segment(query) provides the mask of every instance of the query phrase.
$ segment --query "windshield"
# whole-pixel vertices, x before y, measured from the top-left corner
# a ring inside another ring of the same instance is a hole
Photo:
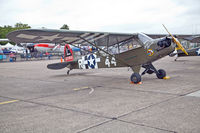
[[[142,33],[138,33],[138,37],[140,41],[144,44],[149,41],[153,40],[153,39],[146,35]]]

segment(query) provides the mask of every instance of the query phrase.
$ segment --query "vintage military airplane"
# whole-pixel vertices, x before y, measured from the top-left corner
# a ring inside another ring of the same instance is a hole
[[[186,40],[190,42],[191,43],[193,43],[193,45],[189,44],[191,45],[187,46],[189,48],[186,48],[186,50],[188,54],[188,56],[200,56],[200,45],[199,47],[200,39],[200,35],[192,35],[194,36],[190,36],[184,37],[184,40]],[[183,51],[179,50],[176,49],[173,53],[170,54],[171,57],[176,56],[175,60],[176,62],[178,58],[181,57],[186,56]]]
[[[183,51],[186,55],[188,54],[178,40],[178,39],[168,32],[169,31],[165,28],[169,35],[158,39],[154,39],[142,33],[133,34],[100,32],[77,31],[63,30],[36,29],[19,30],[12,32],[7,35],[7,38],[14,42],[19,43],[55,43],[62,43],[69,44],[81,48],[80,45],[91,45],[99,50],[93,53],[90,52],[86,55],[81,55],[77,53],[72,51],[69,45],[65,45],[65,62],[50,64],[47,67],[50,69],[61,69],[67,67],[71,70],[72,69],[90,69],[101,68],[124,67],[131,67],[134,73],[131,75],[130,80],[134,83],[141,83],[141,75],[139,74],[141,67],[145,68],[144,72],[142,72],[142,76],[146,73],[150,74],[155,73],[160,80],[166,77],[166,72],[162,69],[157,70],[153,65],[152,62],[172,53],[174,51],[175,47]],[[124,48],[127,46],[132,46],[131,49],[125,50]],[[113,52],[113,48],[115,51]]]
[[[197,48],[186,49],[186,50],[188,54],[187,56],[200,56],[200,47],[195,47]],[[174,52],[169,55],[169,56],[174,57],[172,56],[176,56],[175,60],[176,62],[179,57],[181,57],[186,56],[184,52],[180,50],[175,50]]]

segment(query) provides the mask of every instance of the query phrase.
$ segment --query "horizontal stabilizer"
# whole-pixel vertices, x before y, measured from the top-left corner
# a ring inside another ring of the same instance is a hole
[[[70,67],[68,66],[73,65],[77,63],[77,61],[67,61],[69,62],[64,62],[58,63],[48,64],[47,67],[48,69],[59,70],[57,69],[62,69],[66,67]]]
[[[66,66],[70,63],[64,62],[63,63],[59,63],[49,64],[47,66],[48,69],[59,70],[57,69],[62,69],[66,67],[68,67]]]

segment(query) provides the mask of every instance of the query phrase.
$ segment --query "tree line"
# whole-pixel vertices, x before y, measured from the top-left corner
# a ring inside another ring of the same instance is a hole
[[[32,27],[27,24],[24,24],[20,22],[21,23],[17,23],[13,26],[8,25],[0,26],[0,38],[6,38],[6,36],[8,33],[16,30],[27,29],[31,28]],[[65,24],[59,29],[64,29],[69,30],[69,26],[66,24]],[[0,42],[1,45],[3,45],[7,43],[8,42]]]

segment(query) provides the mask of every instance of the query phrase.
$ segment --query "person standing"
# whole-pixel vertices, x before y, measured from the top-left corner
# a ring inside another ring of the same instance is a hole
[[[26,55],[26,60],[28,60],[28,51],[26,47],[26,51],[24,52],[26,52],[25,57]]]

